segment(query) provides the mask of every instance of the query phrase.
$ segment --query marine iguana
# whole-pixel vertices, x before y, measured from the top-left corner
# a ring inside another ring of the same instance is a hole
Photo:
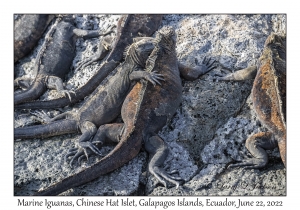
[[[101,36],[103,36],[112,32],[111,30],[103,34],[96,30],[91,30],[91,31],[79,29],[74,26],[74,18],[70,15],[61,18],[58,18],[47,34],[44,42],[37,56],[34,69],[36,77],[32,85],[27,90],[14,94],[14,105],[33,100],[39,97],[45,92],[47,88],[56,89],[60,93],[66,95],[70,98],[70,92],[63,89],[63,82],[62,80],[70,69],[73,60],[75,56],[75,46],[77,37],[82,37],[86,39]],[[19,78],[14,81],[15,86],[19,84],[26,83],[23,78]]]
[[[140,40],[139,42],[130,46],[125,53],[125,60],[122,64],[118,66],[116,75],[111,78],[105,88],[101,88],[82,105],[78,112],[69,112],[63,113],[50,120],[49,124],[24,127],[14,129],[14,135],[15,139],[42,138],[70,133],[74,133],[81,131],[82,134],[78,141],[79,149],[87,154],[86,148],[90,149],[96,154],[101,155],[98,149],[94,145],[89,142],[90,138],[94,136],[99,126],[105,124],[109,123],[115,119],[120,113],[122,104],[126,96],[130,89],[132,81],[143,79],[150,81],[153,85],[160,84],[159,80],[163,80],[160,74],[153,72],[150,73],[143,71],[144,66],[140,66],[146,63],[142,61],[143,56],[139,56],[139,53],[150,54],[153,48],[151,43],[147,42],[147,40]],[[72,163],[74,159],[70,162]]]
[[[98,86],[107,76],[110,72],[116,68],[118,64],[122,61],[125,48],[129,46],[133,42],[133,38],[137,37],[142,34],[144,36],[150,36],[157,30],[160,25],[162,19],[162,15],[149,15],[139,14],[137,15],[123,15],[118,22],[117,29],[117,36],[113,45],[112,46],[112,50],[106,59],[102,66],[100,66],[95,75],[84,85],[80,88],[75,91],[75,94],[70,93],[71,99],[65,96],[57,99],[46,101],[35,101],[17,105],[13,108],[18,109],[48,109],[67,106],[68,105],[73,104],[81,100],[87,96],[95,90]]]
[[[268,128],[269,132],[260,132],[249,137],[246,141],[246,146],[254,158],[245,159],[240,163],[232,164],[228,167],[233,167],[244,166],[249,169],[256,168],[261,168],[267,165],[268,161],[268,156],[265,150],[272,150],[278,146],[283,163],[286,165],[286,36],[272,33],[265,42],[264,49],[257,66],[252,66],[224,76],[216,79],[223,81],[241,81],[249,79],[254,79],[251,95],[253,102],[253,107],[260,122]]]
[[[171,175],[173,172],[168,173],[161,168],[168,154],[168,150],[167,146],[157,133],[173,115],[179,106],[182,94],[182,86],[175,49],[175,45],[174,32],[172,28],[167,27],[160,30],[155,39],[155,46],[146,62],[146,72],[157,72],[163,76],[164,80],[158,86],[147,85],[148,82],[144,80],[137,82],[124,101],[121,112],[124,123],[101,125],[89,144],[102,143],[108,139],[114,142],[120,142],[110,153],[95,164],[55,184],[44,190],[38,192],[36,195],[56,195],[70,188],[84,184],[102,175],[110,172],[120,167],[136,156],[139,152],[144,142],[146,148],[150,155],[149,171],[162,183],[166,186],[164,179],[174,184],[178,187],[182,178]],[[201,67],[201,74],[204,74],[216,67],[206,59]],[[85,151],[80,150],[74,153],[76,158],[81,158]],[[18,137],[22,137],[18,131]],[[31,128],[31,133],[35,130]],[[18,129],[20,131],[25,129]]]
[[[20,59],[27,55],[35,46],[38,42],[44,32],[53,18],[54,18],[54,15],[42,14],[19,14],[17,18],[14,21],[14,62],[16,62]]]

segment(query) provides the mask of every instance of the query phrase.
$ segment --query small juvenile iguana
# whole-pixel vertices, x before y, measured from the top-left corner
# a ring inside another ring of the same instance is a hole
[[[82,69],[94,62],[98,61],[103,59],[111,49],[111,45],[113,41],[112,37],[110,36],[105,36],[99,43],[97,47],[97,51],[94,55],[89,58],[85,60],[78,62],[78,65],[74,71],[77,71],[82,68]]]
[[[147,85],[147,81],[137,82],[124,101],[121,112],[124,123],[101,125],[90,143],[102,143],[107,139],[119,143],[108,155],[95,164],[55,184],[44,190],[38,192],[36,195],[56,195],[70,188],[84,184],[102,175],[110,172],[120,167],[135,157],[139,152],[143,142],[147,151],[150,153],[149,171],[157,177],[159,181],[166,186],[164,179],[178,186],[182,178],[173,176],[165,171],[162,166],[168,154],[168,150],[167,146],[157,133],[173,115],[179,106],[182,94],[182,87],[179,69],[175,51],[175,45],[174,32],[172,28],[167,27],[161,29],[154,41],[154,47],[151,54],[146,62],[146,72],[159,72],[164,79],[159,86]],[[198,69],[197,75],[205,74],[215,67],[208,61]],[[84,151],[78,151],[74,157],[81,157]],[[188,74],[185,68],[185,74]],[[197,71],[193,69],[194,74]]]
[[[15,62],[27,55],[35,46],[38,42],[48,25],[54,17],[54,15],[42,14],[20,14],[14,21],[14,62]]]
[[[65,16],[62,20],[58,18],[47,34],[44,42],[37,56],[34,69],[36,77],[32,85],[27,90],[14,94],[14,103],[15,105],[36,99],[42,95],[46,90],[48,88],[56,89],[59,93],[67,95],[70,99],[70,92],[63,89],[63,82],[62,80],[70,69],[73,60],[76,54],[75,49],[76,39],[79,37],[88,38],[92,38],[111,33],[111,31],[102,34],[97,30],[88,31],[79,29],[74,26],[74,18],[71,16]],[[19,78],[14,81],[16,87],[19,84],[26,84],[26,79]]]
[[[133,38],[137,37],[141,35],[146,36],[150,36],[157,30],[160,25],[162,19],[162,15],[147,15],[140,14],[136,15],[123,15],[118,22],[117,29],[117,36],[112,46],[112,50],[103,64],[97,71],[95,75],[84,85],[80,88],[75,91],[75,94],[70,93],[71,99],[65,96],[60,98],[48,101],[35,101],[22,104],[18,105],[13,108],[17,109],[49,109],[53,108],[62,107],[75,103],[92,93],[107,76],[107,75],[117,67],[123,58],[123,53],[126,47],[133,43]]]
[[[231,164],[230,167],[244,166],[246,168],[263,168],[268,162],[268,156],[266,150],[272,150],[278,146],[283,163],[286,165],[286,36],[272,33],[266,40],[263,52],[260,58],[257,66],[252,66],[242,70],[217,78],[221,81],[241,81],[249,79],[254,79],[251,95],[253,102],[253,107],[260,122],[268,128],[269,132],[260,132],[250,136],[246,141],[246,146],[247,148],[253,156],[253,158],[245,159],[241,163]]]

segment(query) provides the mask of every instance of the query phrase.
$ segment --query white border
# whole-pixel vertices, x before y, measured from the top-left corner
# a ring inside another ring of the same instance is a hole
[[[299,78],[299,58],[297,58],[299,50],[299,17],[296,3],[273,0],[253,0],[249,1],[231,0],[225,0],[193,1],[189,0],[179,1],[137,0],[139,1],[125,0],[101,1],[97,0],[79,1],[63,1],[53,0],[47,1],[19,0],[0,2],[0,22],[1,26],[0,51],[1,57],[0,70],[1,74],[0,85],[1,112],[0,114],[1,148],[0,152],[1,170],[0,187],[1,203],[2,209],[18,207],[17,200],[23,197],[13,197],[13,105],[13,29],[13,14],[18,13],[127,13],[169,13],[212,14],[249,13],[253,14],[262,13],[287,13],[287,66],[288,70],[287,77],[287,97],[288,101],[287,110],[287,127],[288,131],[287,156],[287,197],[227,197],[231,200],[236,200],[241,199],[251,201],[261,200],[265,202],[279,200],[283,201],[284,207],[290,207],[299,206],[299,200],[298,195],[300,182],[296,179],[300,174],[298,160],[300,147],[298,133],[299,128],[298,123],[300,100],[299,88],[296,85],[300,83]],[[49,200],[72,200],[74,202],[81,197],[48,197]],[[183,197],[152,197],[157,201],[162,201],[175,200]],[[91,200],[105,200],[109,197],[87,197]],[[24,197],[28,200],[44,200],[45,198]],[[213,200],[225,200],[226,197],[210,197]],[[199,199],[205,201],[208,197],[199,197]],[[187,199],[195,200],[197,197],[187,197]],[[144,197],[129,197],[139,200]],[[114,207],[106,207],[103,209],[117,209]],[[232,209],[232,207],[222,207],[222,209]],[[154,207],[143,207],[147,209],[155,209]],[[189,207],[192,208],[199,209],[199,207]],[[161,207],[157,207],[157,209],[164,209]],[[174,207],[170,207],[167,209],[174,209]],[[52,207],[56,209],[62,207]],[[115,196],[111,199],[117,199]]]

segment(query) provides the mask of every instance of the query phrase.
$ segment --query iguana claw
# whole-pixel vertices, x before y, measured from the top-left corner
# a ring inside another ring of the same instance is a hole
[[[171,171],[173,172],[167,172],[161,168],[157,167],[153,167],[150,171],[158,180],[161,183],[166,187],[168,186],[164,180],[164,179],[170,182],[171,183],[175,184],[177,190],[180,185],[182,181],[185,181],[180,177],[170,175],[179,172],[176,170]]]
[[[146,80],[150,82],[155,86],[157,84],[161,85],[162,84],[158,81],[160,80],[165,81],[162,74],[158,74],[157,71],[153,71],[153,72],[148,73],[145,78]]]
[[[207,59],[205,56],[204,58],[201,65],[203,68],[207,68],[202,72],[205,73],[206,73],[212,70],[218,66],[216,66],[214,65],[216,61],[215,59],[214,61],[210,63],[211,59],[212,58]],[[197,63],[198,63],[197,59],[196,62]]]
[[[79,142],[79,146],[82,148],[83,148],[84,151],[87,158],[88,158],[88,154],[89,155],[86,150],[88,148],[93,152],[98,155],[101,156],[102,156],[102,155],[99,149],[91,142]]]
[[[76,158],[78,159],[79,158],[83,155],[80,154],[84,152],[82,151],[78,151],[71,160],[69,164],[72,169],[73,165],[73,164]]]
[[[71,97],[70,93],[74,94],[75,95],[76,95],[74,91],[67,90],[63,90],[59,92],[62,94],[63,94],[68,97],[71,102]]]
[[[78,65],[75,70],[76,71],[77,71],[82,68],[84,68],[97,60],[98,59],[93,57],[95,56],[88,58],[87,59],[82,61],[78,63]]]
[[[85,155],[81,155],[78,159],[77,163],[78,161],[78,165],[80,165],[82,160],[82,159],[86,157]]]
[[[37,110],[33,111],[30,111],[31,114],[34,115],[39,122],[47,124],[47,123],[51,122],[51,119],[44,110],[39,111]]]
[[[93,153],[98,155],[101,156],[102,156],[102,154],[98,148],[93,144],[98,142],[79,142],[78,145],[79,148],[74,148],[70,149],[66,156],[65,157],[65,162],[67,162],[69,156],[75,156],[71,159],[70,164],[70,166],[72,166],[75,160],[76,158],[79,165],[81,161],[85,156],[88,161],[89,156]]]

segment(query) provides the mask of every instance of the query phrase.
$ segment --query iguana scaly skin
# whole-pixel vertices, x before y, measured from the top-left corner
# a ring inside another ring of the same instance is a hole
[[[162,75],[164,79],[159,86],[148,85],[148,81],[142,80],[141,82],[137,82],[124,101],[121,112],[124,123],[101,125],[93,138],[93,142],[102,142],[109,140],[119,143],[110,153],[95,164],[55,184],[44,190],[38,192],[36,195],[56,195],[66,190],[83,184],[93,180],[102,175],[110,172],[120,167],[135,157],[139,153],[143,142],[150,155],[149,171],[157,177],[159,181],[166,186],[166,180],[178,186],[182,178],[173,176],[165,171],[162,166],[168,154],[168,150],[167,146],[157,133],[173,115],[179,106],[182,94],[182,85],[175,50],[174,32],[172,28],[167,27],[160,30],[154,42],[155,46],[146,62],[146,72],[158,72]],[[205,73],[213,68],[206,68]]]
[[[63,89],[63,82],[62,80],[69,71],[74,58],[76,54],[75,49],[76,41],[78,37],[88,38],[92,38],[97,37],[101,35],[106,35],[112,31],[102,34],[97,30],[90,31],[84,30],[79,29],[74,26],[74,21],[73,17],[67,16],[61,20],[58,18],[55,23],[48,32],[46,36],[45,40],[37,56],[34,69],[36,77],[34,82],[28,89],[22,92],[14,94],[14,103],[15,105],[36,99],[42,95],[46,90],[48,88],[53,88],[60,92],[61,94],[66,95],[70,98],[70,92]],[[15,84],[18,84],[19,81],[24,79],[16,79]]]
[[[272,150],[278,146],[283,163],[286,165],[286,36],[272,33],[266,40],[263,52],[260,58],[257,66],[253,66],[227,75],[217,79],[223,81],[240,81],[248,79],[254,79],[251,95],[253,102],[253,107],[260,122],[268,128],[269,132],[260,132],[249,137],[246,141],[246,146],[247,148],[253,156],[253,158],[243,160],[242,162],[230,165],[232,167],[245,166],[245,168],[263,168],[268,162],[268,156],[265,150]]]
[[[23,14],[14,21],[14,62],[15,62],[27,55],[36,45],[44,32],[48,25],[54,17],[54,15],[40,14],[33,15],[31,14]]]
[[[103,64],[97,71],[95,75],[84,85],[80,88],[75,91],[75,95],[71,93],[71,100],[67,97],[63,97],[56,99],[48,101],[36,101],[23,104],[14,107],[17,109],[49,109],[53,108],[62,107],[75,103],[92,93],[107,76],[107,75],[117,67],[122,60],[124,51],[126,47],[133,43],[133,38],[137,37],[141,35],[146,36],[150,36],[157,30],[160,25],[162,19],[162,15],[144,15],[140,14],[138,15],[124,15],[119,21],[117,27],[117,36],[113,45],[112,46],[112,50]]]
[[[142,40],[135,44],[134,44],[127,49],[126,54],[125,61],[118,67],[117,72],[109,81],[105,88],[101,88],[88,99],[77,112],[70,112],[64,113],[53,118],[49,124],[45,125],[41,125],[18,128],[14,129],[14,139],[43,138],[69,133],[74,133],[79,131],[82,133],[78,143],[79,149],[78,153],[74,150],[66,156],[75,155],[71,162],[84,153],[88,155],[86,148],[90,149],[97,154],[101,155],[98,149],[89,141],[96,133],[98,126],[109,123],[117,117],[120,113],[122,104],[130,89],[132,81],[143,79],[150,81],[154,85],[164,78],[154,72],[149,73],[144,71],[143,72],[144,66],[139,65],[145,63],[145,61],[141,61],[142,56],[138,56],[142,51],[145,54],[149,55],[153,48],[151,43],[147,43],[147,40]],[[136,56],[139,58],[137,61]]]

